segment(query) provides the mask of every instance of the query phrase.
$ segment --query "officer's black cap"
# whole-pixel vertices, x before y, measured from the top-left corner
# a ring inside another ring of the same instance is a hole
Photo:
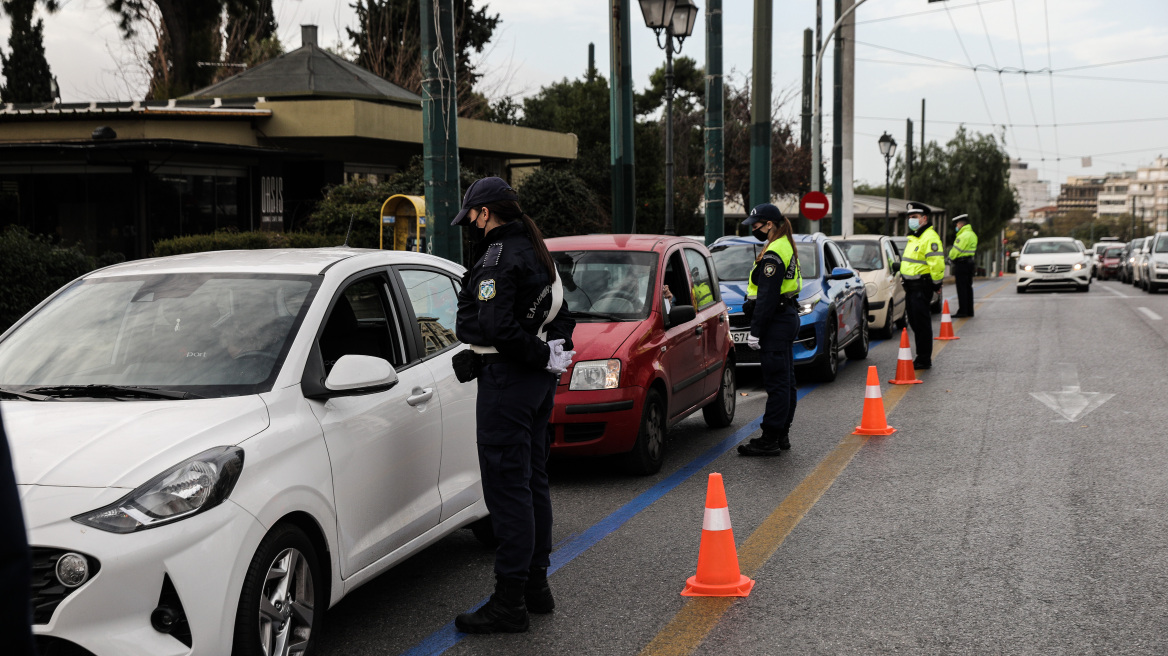
[[[756,206],[742,223],[742,225],[751,226],[755,223],[766,223],[768,220],[777,224],[783,221],[784,217],[779,208],[772,204],[768,203],[764,203]]]
[[[929,207],[923,203],[912,201],[907,203],[906,214],[910,215],[915,214],[922,214],[929,215],[931,211]]]
[[[951,221],[955,224],[961,222],[970,223],[969,214],[963,214],[955,217]]]
[[[479,207],[495,202],[505,200],[518,200],[518,194],[511,186],[499,177],[486,177],[475,181],[466,189],[460,211],[450,225],[464,225],[467,221],[467,215],[470,210]]]

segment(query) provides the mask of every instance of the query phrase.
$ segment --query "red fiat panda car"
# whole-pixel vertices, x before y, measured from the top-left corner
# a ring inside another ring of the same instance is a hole
[[[726,427],[732,422],[736,403],[736,380],[728,317],[709,252],[701,243],[686,238],[649,235],[591,235],[550,239],[546,242],[561,275],[566,303],[577,323],[573,337],[576,354],[571,370],[561,376],[551,421],[553,433],[552,453],[560,455],[623,454],[629,470],[650,475],[658,471],[664,459],[665,434],[671,426],[700,409],[709,427]],[[664,299],[666,287],[673,300]]]

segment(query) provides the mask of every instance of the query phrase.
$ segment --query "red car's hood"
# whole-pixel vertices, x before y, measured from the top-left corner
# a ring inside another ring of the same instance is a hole
[[[643,322],[638,321],[610,322],[580,322],[576,324],[572,337],[576,354],[573,360],[578,363],[587,360],[601,360],[611,358],[618,348]]]

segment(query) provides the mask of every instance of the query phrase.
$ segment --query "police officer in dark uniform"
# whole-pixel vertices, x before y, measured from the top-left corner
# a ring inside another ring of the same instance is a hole
[[[30,604],[32,567],[20,501],[6,435],[0,421],[0,640],[4,645],[4,653],[19,656],[35,654],[31,624],[32,617]]]
[[[484,496],[498,543],[495,562],[496,588],[489,601],[477,611],[459,615],[454,622],[459,631],[470,633],[521,632],[529,628],[528,612],[551,613],[555,604],[546,578],[551,548],[552,511],[546,466],[551,439],[548,427],[558,378],[571,364],[574,322],[563,300],[563,288],[539,230],[518,204],[518,195],[503,179],[494,177],[479,179],[465,191],[462,208],[451,225],[465,225],[475,241],[472,269],[465,275],[458,300],[456,335],[480,357],[477,404],[477,441]]]
[[[750,274],[748,297],[754,296],[743,308],[750,307],[750,333],[747,342],[751,349],[761,350],[761,367],[767,398],[765,413],[761,424],[762,436],[738,447],[739,454],[746,456],[775,456],[790,448],[789,434],[797,403],[793,358],[793,345],[799,329],[798,296],[801,286],[798,256],[793,240],[792,225],[773,204],[762,204],[755,207],[743,223],[750,226],[755,237],[767,243]]]

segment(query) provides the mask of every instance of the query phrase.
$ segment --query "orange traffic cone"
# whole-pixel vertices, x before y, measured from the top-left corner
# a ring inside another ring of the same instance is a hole
[[[903,328],[897,364],[897,370],[895,379],[888,381],[892,384],[919,384],[924,382],[916,378],[914,365],[907,332],[907,328]]]
[[[852,434],[857,435],[890,435],[897,430],[887,425],[876,366],[869,366],[867,378],[865,397],[861,424]]]
[[[943,309],[940,327],[940,334],[934,339],[939,340],[954,340],[961,339],[954,334],[952,322],[947,299],[943,303]]]
[[[721,473],[711,473],[709,477],[705,513],[696,575],[688,578],[685,588],[682,592],[682,596],[747,597],[756,582],[740,572],[722,477]]]

